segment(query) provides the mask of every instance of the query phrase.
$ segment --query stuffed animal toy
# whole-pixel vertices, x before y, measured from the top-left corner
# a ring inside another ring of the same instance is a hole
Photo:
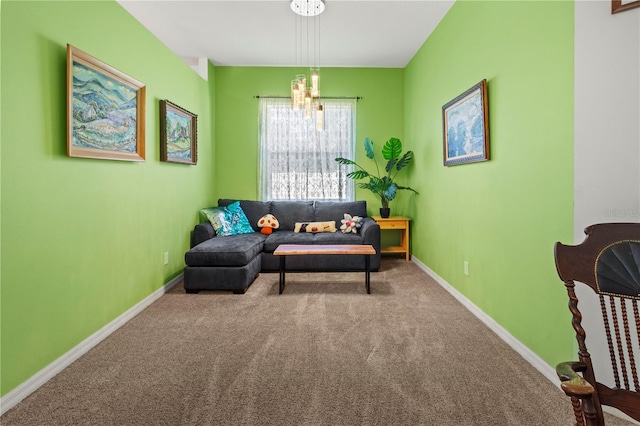
[[[260,232],[266,235],[271,235],[274,229],[279,229],[279,222],[272,214],[268,214],[260,218],[256,225],[261,228]]]
[[[352,216],[345,213],[344,217],[341,221],[342,224],[340,228],[343,233],[358,233],[357,229],[361,227],[362,225],[363,218],[358,216]]]

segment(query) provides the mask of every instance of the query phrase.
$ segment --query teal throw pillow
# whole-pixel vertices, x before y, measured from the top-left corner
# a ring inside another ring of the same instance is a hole
[[[201,212],[211,223],[218,236],[226,236],[242,234],[253,233],[254,231],[238,202],[235,202],[226,207],[212,207],[201,210]]]
[[[240,201],[236,201],[236,202],[229,204],[226,208],[225,218],[229,223],[231,230],[231,235],[253,233],[254,231],[252,227],[240,205]]]

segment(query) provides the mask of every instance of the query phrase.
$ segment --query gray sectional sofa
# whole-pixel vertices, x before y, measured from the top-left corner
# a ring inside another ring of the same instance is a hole
[[[371,244],[378,253],[370,257],[370,271],[378,271],[380,263],[380,227],[373,219],[367,216],[366,201],[342,202],[320,201],[263,201],[240,200],[240,205],[255,232],[246,234],[226,236],[217,236],[211,223],[205,222],[196,225],[191,235],[191,249],[185,254],[184,287],[188,293],[196,293],[202,290],[229,290],[242,295],[260,272],[276,272],[279,268],[279,258],[273,255],[273,251],[281,244]],[[311,256],[293,256],[287,259],[287,271],[365,271],[365,256],[335,255],[313,255]],[[294,233],[295,222],[320,222],[335,220],[337,231],[322,233]],[[365,218],[357,233],[342,233],[339,228],[345,213]],[[257,225],[258,219],[267,214],[273,214],[281,226],[270,235],[261,234]],[[219,199],[218,206],[227,206],[237,200]]]

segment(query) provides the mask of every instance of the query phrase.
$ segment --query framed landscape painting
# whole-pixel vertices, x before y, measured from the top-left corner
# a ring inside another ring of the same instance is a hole
[[[69,157],[79,157],[131,161],[145,161],[145,113],[146,89],[144,84],[70,45],[67,45],[67,152]]]
[[[160,147],[161,161],[188,164],[195,165],[197,162],[197,115],[194,114],[166,100],[160,100]]]
[[[443,106],[442,110],[443,120],[443,137],[444,165],[446,166],[485,161],[489,159],[487,84],[485,79],[481,81]]]

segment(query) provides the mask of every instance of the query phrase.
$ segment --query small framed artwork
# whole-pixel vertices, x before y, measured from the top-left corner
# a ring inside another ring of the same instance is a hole
[[[611,13],[613,14],[640,7],[640,0],[611,0]]]
[[[443,137],[444,165],[448,166],[489,160],[488,115],[487,84],[485,79],[481,81],[446,104],[442,107],[443,123]]]
[[[67,155],[73,157],[133,161],[145,161],[145,114],[146,88],[144,84],[95,58],[71,45],[67,45]]]
[[[160,100],[160,147],[161,161],[188,164],[194,165],[197,164],[197,115],[194,114],[166,100]]]

